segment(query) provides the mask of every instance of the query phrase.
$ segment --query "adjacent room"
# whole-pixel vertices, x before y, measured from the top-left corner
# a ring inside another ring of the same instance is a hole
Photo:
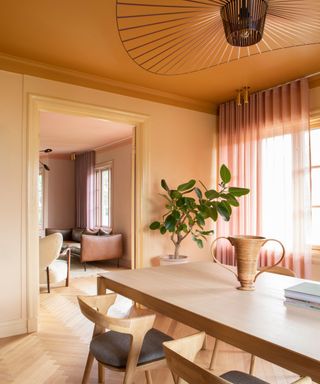
[[[0,20],[0,142],[1,153],[0,246],[0,383],[44,384],[49,383],[180,384],[305,384],[320,383],[320,139],[320,1],[314,0],[107,0],[61,2],[2,0]]]

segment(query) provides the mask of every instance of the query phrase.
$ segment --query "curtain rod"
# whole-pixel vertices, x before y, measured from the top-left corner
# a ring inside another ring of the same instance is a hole
[[[289,81],[264,89],[257,90],[249,94],[251,95],[259,92],[263,92],[276,88],[286,85],[295,81],[297,81],[303,79],[308,79],[313,77],[320,76],[320,71],[313,73],[300,78],[297,78],[293,80]],[[219,104],[218,106],[217,115],[219,115],[219,106],[222,104],[235,100],[235,98],[234,98],[227,100],[222,103]]]
[[[250,94],[253,94],[258,92],[262,92],[270,90],[274,88],[280,87],[296,81],[303,79],[307,79],[318,76],[320,75],[320,71],[316,72],[305,76],[303,77],[297,78],[293,80],[273,86],[268,88],[255,91]]]

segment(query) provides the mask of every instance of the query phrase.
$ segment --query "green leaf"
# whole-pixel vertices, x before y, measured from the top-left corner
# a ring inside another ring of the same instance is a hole
[[[172,211],[172,215],[177,221],[180,217],[180,215],[179,211],[175,210]]]
[[[185,197],[185,204],[191,211],[194,207],[195,209],[196,204],[195,199],[189,197]]]
[[[202,197],[202,193],[201,190],[197,187],[195,187],[194,190],[199,199],[203,198]]]
[[[149,227],[151,230],[156,230],[160,228],[160,222],[156,221],[152,223],[151,223]]]
[[[198,247],[201,248],[203,248],[203,241],[200,239],[195,239],[196,242]]]
[[[196,219],[199,225],[201,226],[205,225],[205,221],[203,217],[199,212],[196,216]]]
[[[208,190],[205,192],[205,196],[210,200],[214,199],[219,197],[220,195],[216,190],[212,189],[213,190]]]
[[[239,206],[239,202],[238,201],[232,194],[228,193],[229,194],[221,194],[221,197],[227,200],[230,205],[237,207]]]
[[[169,193],[170,197],[173,199],[178,199],[182,197],[181,193],[176,190],[171,190]]]
[[[177,232],[183,232],[181,231],[186,232],[187,230],[187,228],[186,224],[180,224],[177,229]]]
[[[218,215],[218,214],[217,210],[216,205],[212,205],[211,209],[210,207],[209,210],[209,215],[212,219],[213,221],[217,221]]]
[[[170,190],[165,180],[163,178],[161,181],[161,185],[163,189],[165,189],[168,193]]]
[[[229,183],[231,179],[231,174],[228,168],[223,164],[220,169],[220,176],[222,180],[225,184]]]
[[[214,230],[211,230],[207,231],[199,231],[202,235],[207,236],[214,234]]]
[[[228,191],[230,191],[228,192],[234,196],[240,197],[241,196],[248,194],[250,191],[250,189],[245,188],[233,187],[229,187]]]
[[[174,232],[176,223],[177,223],[176,219],[171,215],[168,215],[165,220],[165,222],[164,224],[166,229],[170,232]]]
[[[167,230],[166,230],[165,226],[161,226],[160,228],[160,232],[161,234],[165,234]]]
[[[230,215],[229,211],[224,202],[218,202],[217,206],[217,210],[220,215],[222,216],[225,221],[229,221],[230,219]]]
[[[183,191],[185,191],[189,189],[192,189],[196,183],[196,180],[192,179],[186,183],[179,185],[177,189],[182,192]]]

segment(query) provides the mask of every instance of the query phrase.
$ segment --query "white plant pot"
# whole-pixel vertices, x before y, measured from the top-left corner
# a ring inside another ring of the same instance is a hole
[[[160,266],[174,265],[183,264],[189,262],[189,260],[188,256],[181,255],[177,258],[174,258],[174,255],[167,255],[163,256],[160,256]]]

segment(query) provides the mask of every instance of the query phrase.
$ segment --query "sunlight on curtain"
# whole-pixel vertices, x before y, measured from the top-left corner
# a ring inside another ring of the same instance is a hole
[[[310,155],[308,85],[307,80],[300,80],[266,91],[257,93],[250,96],[249,104],[239,107],[232,101],[221,105],[219,112],[219,164],[225,163],[232,172],[232,185],[250,188],[250,194],[240,199],[240,207],[233,210],[230,222],[217,221],[217,236],[242,235],[257,235],[280,240],[286,248],[286,256],[283,265],[294,270],[298,276],[306,277],[310,276],[311,266],[311,206],[310,183]],[[260,266],[271,265],[277,260],[280,253],[280,246],[270,242],[260,252]],[[221,241],[217,249],[217,255],[223,263],[235,264],[232,247],[226,242]]]

